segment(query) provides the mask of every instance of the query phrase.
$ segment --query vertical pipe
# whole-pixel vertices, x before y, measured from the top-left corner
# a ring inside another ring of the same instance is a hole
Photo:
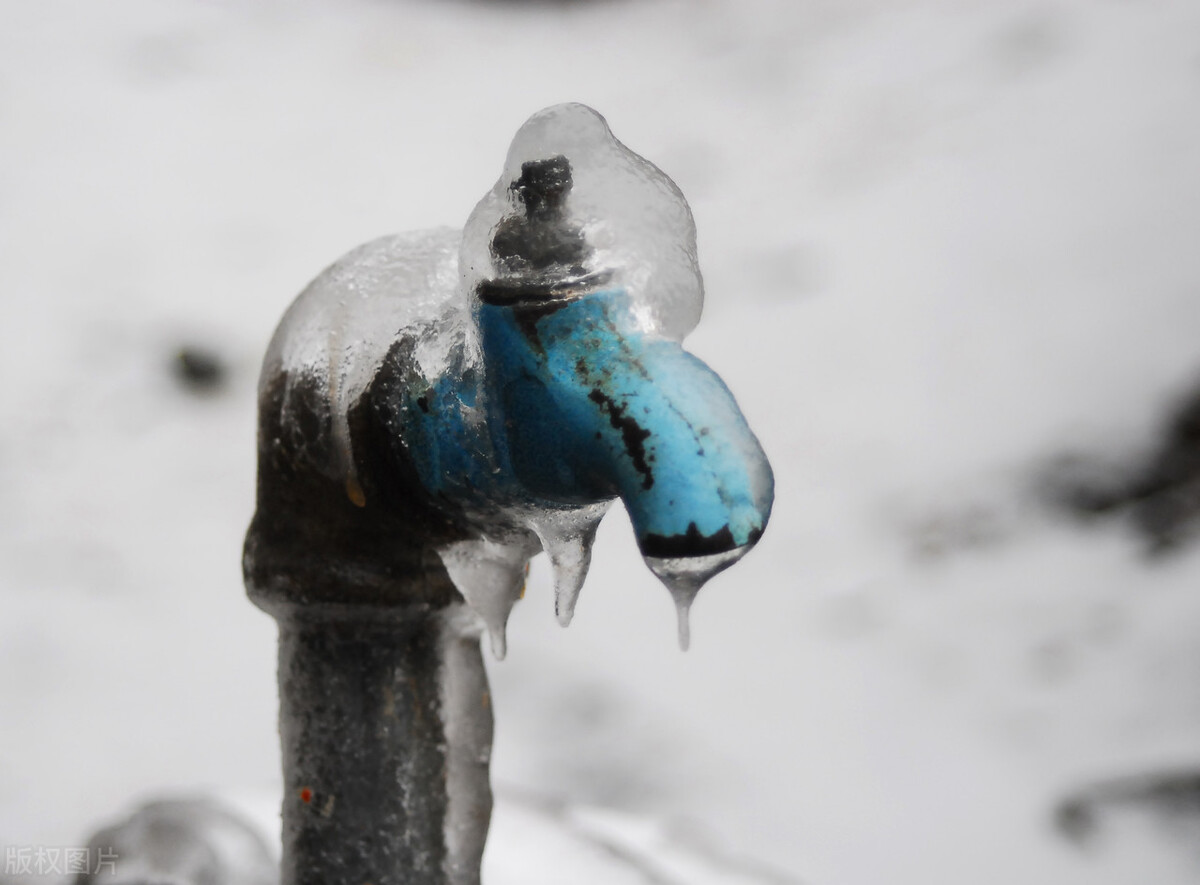
[[[322,431],[323,388],[305,379],[289,388],[287,375],[267,376],[260,394],[258,505],[247,535],[243,565],[248,596],[278,621],[280,718],[284,783],[282,885],[476,885],[491,809],[488,767],[492,736],[490,700],[479,644],[480,621],[467,608],[433,549],[453,530],[432,508],[371,397],[363,396],[348,415],[359,487],[353,490],[329,470],[328,434]]]
[[[369,605],[288,605],[270,607],[279,624],[280,729],[284,776],[282,885],[478,885],[482,849],[491,809],[488,763],[492,733],[490,702],[477,634],[465,633],[455,612],[429,612]]]

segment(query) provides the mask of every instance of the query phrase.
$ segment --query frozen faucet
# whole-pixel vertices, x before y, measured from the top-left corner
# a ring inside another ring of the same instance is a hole
[[[501,179],[475,209],[463,232],[437,231],[383,238],[354,250],[319,276],[290,307],[268,351],[260,382],[258,508],[246,542],[245,571],[249,596],[280,621],[281,734],[284,752],[284,885],[338,882],[421,885],[476,884],[491,804],[487,773],[492,714],[477,637],[486,626],[497,657],[504,657],[507,614],[523,589],[528,559],[544,549],[553,563],[558,619],[568,624],[587,569],[596,525],[614,497],[626,504],[645,561],[670,589],[679,610],[681,644],[687,644],[687,609],[703,582],[744,555],[758,540],[769,517],[774,483],[765,457],[724,383],[678,343],[699,318],[702,296],[690,211],[671,179],[616,140],[599,114],[581,105],[560,105],[534,115],[516,135]]]

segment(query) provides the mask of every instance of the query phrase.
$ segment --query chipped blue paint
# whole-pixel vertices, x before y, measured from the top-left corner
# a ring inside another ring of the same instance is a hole
[[[712,370],[673,341],[644,333],[638,326],[625,291],[611,288],[555,304],[480,305],[479,322],[495,421],[504,428],[512,467],[522,484],[544,499],[573,504],[618,495],[624,500],[643,550],[655,540],[689,536],[726,549],[754,542],[765,525],[771,505],[772,479],[767,461],[726,386]]]
[[[678,343],[641,331],[624,290],[608,289],[565,300],[509,305],[479,304],[477,317],[486,372],[482,379],[450,370],[430,390],[407,390],[404,408],[406,441],[425,487],[448,501],[537,501],[570,506],[620,497],[626,505],[640,545],[648,555],[696,555],[719,552],[755,542],[767,523],[774,487],[768,463],[727,387],[705,363],[684,351]],[[480,421],[474,405],[484,401],[486,421]]]

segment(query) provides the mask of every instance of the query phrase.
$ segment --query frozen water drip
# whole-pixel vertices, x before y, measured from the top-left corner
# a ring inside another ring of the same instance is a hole
[[[643,557],[646,564],[667,588],[676,606],[678,625],[678,639],[681,650],[686,651],[690,646],[690,610],[695,598],[706,582],[741,559],[751,549],[747,546],[721,553],[689,558],[669,558]]]

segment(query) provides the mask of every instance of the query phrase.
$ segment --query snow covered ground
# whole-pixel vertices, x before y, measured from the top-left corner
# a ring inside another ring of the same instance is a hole
[[[499,173],[510,136],[533,110],[568,99],[596,106],[620,138],[676,178],[695,211],[710,301],[690,347],[724,375],[776,465],[776,515],[758,550],[704,590],[693,612],[693,651],[677,652],[671,599],[644,568],[621,514],[607,519],[573,627],[556,627],[544,562],[510,624],[509,659],[491,668],[498,719],[494,775],[503,796],[488,862],[496,885],[551,858],[516,852],[528,794],[655,822],[675,840],[813,885],[1200,882],[1195,834],[1137,813],[1104,824],[1095,840],[1074,844],[1053,823],[1058,801],[1097,779],[1200,765],[1200,546],[1151,561],[1120,521],[1080,526],[1040,505],[1031,489],[1051,458],[1074,451],[1121,462],[1148,448],[1167,408],[1200,375],[1200,6],[1190,0],[1015,2],[972,0],[657,0],[535,4],[420,0],[0,2],[0,753],[0,845],[71,845],[140,796],[209,790],[269,804],[277,783],[273,624],[241,595],[240,540],[252,510],[254,381],[261,352],[285,305],[329,260],[382,232],[462,222]],[[186,344],[214,351],[230,368],[222,389],[198,395],[171,376],[173,356]]]

